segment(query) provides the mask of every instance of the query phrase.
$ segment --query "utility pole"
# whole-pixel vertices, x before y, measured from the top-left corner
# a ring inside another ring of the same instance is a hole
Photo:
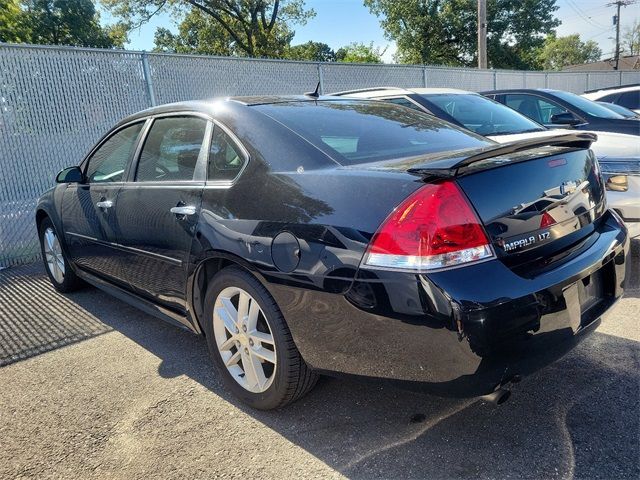
[[[632,4],[636,3],[637,0],[618,0],[605,5],[608,6],[616,6],[617,10],[616,14],[613,18],[613,22],[616,27],[616,34],[615,61],[614,70],[618,70],[619,66],[620,46],[620,13],[621,7],[625,7]]]
[[[487,69],[487,46],[486,42],[487,38],[486,4],[486,0],[478,0],[478,26],[477,30],[478,40],[478,69]]]

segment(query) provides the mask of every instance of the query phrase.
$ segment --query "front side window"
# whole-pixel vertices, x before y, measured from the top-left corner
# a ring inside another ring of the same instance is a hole
[[[209,158],[208,179],[218,181],[222,180],[229,181],[234,179],[240,172],[244,164],[245,159],[240,149],[226,133],[219,126],[215,126],[214,132],[210,148]]]
[[[141,152],[136,175],[136,182],[153,181],[187,181],[193,179],[196,165],[203,143],[207,123],[204,119],[193,117],[168,117],[155,119],[145,141]]]
[[[617,103],[629,109],[635,110],[640,108],[640,90],[636,90],[634,91],[630,91],[622,93]]]
[[[94,153],[89,160],[86,172],[86,177],[90,183],[100,183],[119,182],[121,181],[128,162],[132,154],[139,134],[143,126],[144,122],[140,122],[122,129],[113,135],[100,146]]]
[[[568,113],[567,109],[555,103],[532,95],[522,94],[505,94],[505,101],[506,105],[511,108],[541,124],[551,124],[551,116],[562,113]]]

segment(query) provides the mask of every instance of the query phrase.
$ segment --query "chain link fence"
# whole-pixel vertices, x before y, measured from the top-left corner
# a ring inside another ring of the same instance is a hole
[[[126,115],[158,104],[219,96],[269,94],[299,94],[314,89],[319,81],[323,93],[349,89],[380,86],[417,87],[448,87],[477,91],[496,88],[555,88],[581,93],[586,89],[640,82],[640,72],[551,73],[394,65],[374,65],[302,62],[166,54],[59,47],[0,44],[0,268],[33,261],[40,255],[34,221],[34,209],[38,196],[53,184],[54,175],[63,167],[79,163],[91,147],[113,124]]]

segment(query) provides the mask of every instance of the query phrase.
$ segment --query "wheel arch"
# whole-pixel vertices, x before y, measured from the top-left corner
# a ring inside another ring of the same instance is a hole
[[[238,256],[224,251],[213,250],[208,252],[205,257],[198,261],[191,277],[190,296],[190,301],[194,315],[196,326],[204,336],[203,320],[204,314],[204,301],[207,289],[213,278],[223,269],[232,266],[237,266],[251,274],[261,283],[264,285],[264,279],[250,263]]]

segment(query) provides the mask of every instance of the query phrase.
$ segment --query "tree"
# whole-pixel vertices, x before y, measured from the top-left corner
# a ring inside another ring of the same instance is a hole
[[[634,20],[633,26],[626,28],[623,37],[623,47],[624,51],[628,51],[630,55],[640,55],[640,23],[638,20]]]
[[[230,56],[238,53],[235,48],[233,39],[221,25],[198,9],[192,9],[180,23],[176,34],[165,28],[158,28],[155,33],[154,41],[155,45],[154,50],[160,52],[188,53]]]
[[[294,34],[291,25],[306,23],[307,19],[315,15],[314,10],[304,10],[304,0],[103,0],[103,4],[114,15],[136,26],[140,25],[148,21],[159,11],[170,10],[177,16],[187,18],[192,10],[199,10],[210,22],[210,34],[217,35],[220,30],[224,32],[221,42],[228,45],[235,54],[254,57],[278,57],[283,55]],[[160,40],[167,40],[166,32],[161,31]]]
[[[18,0],[0,0],[0,42],[12,42],[17,43],[25,41],[27,31],[21,17],[21,9]]]
[[[387,49],[381,50],[378,48],[373,46],[373,41],[369,45],[362,43],[353,43],[344,47],[341,47],[336,53],[336,60],[340,62],[353,63],[382,63],[382,56]]]
[[[405,63],[463,66],[477,65],[477,1],[470,0],[364,0],[365,4],[373,13],[381,18],[380,22],[388,39],[396,41],[398,49],[395,60]],[[561,22],[553,16],[557,8],[554,0],[487,0],[487,48],[489,65],[495,68],[507,68],[530,69],[536,66],[535,51],[544,44],[544,36],[552,32]]]
[[[595,41],[591,40],[585,42],[581,42],[579,34],[575,34],[563,37],[558,37],[551,35],[545,39],[544,45],[539,55],[539,60],[544,69],[559,70],[566,66],[598,61],[602,55],[602,52]]]
[[[302,60],[324,62],[331,62],[336,61],[336,53],[326,43],[309,41],[308,42],[290,47],[286,55],[288,59],[297,60]]]
[[[126,41],[126,26],[122,24],[104,28],[100,26],[98,13],[91,0],[28,0],[23,3],[23,9],[19,14],[20,22],[24,27],[21,40],[28,43],[40,44],[69,45],[110,48],[115,46],[122,47]]]

